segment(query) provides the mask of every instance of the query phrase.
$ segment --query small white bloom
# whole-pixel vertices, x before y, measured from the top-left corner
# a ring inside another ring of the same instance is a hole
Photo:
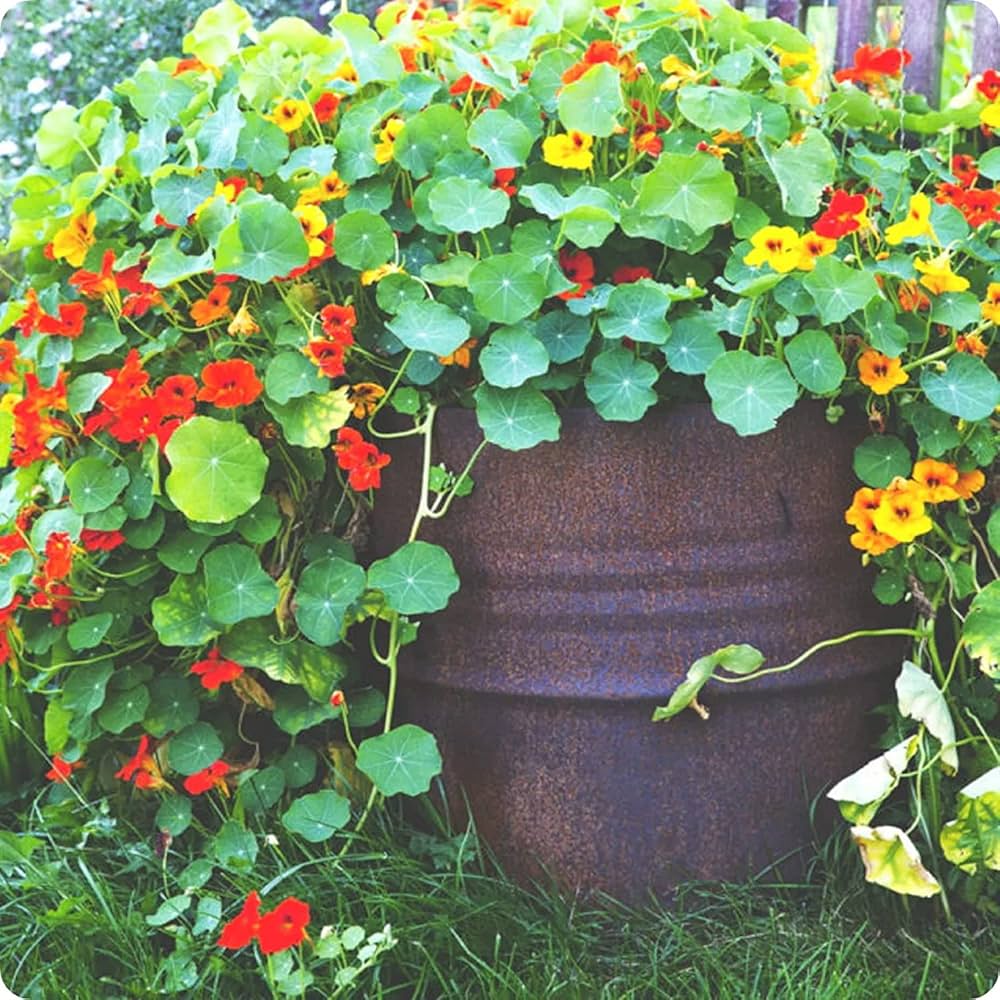
[[[31,95],[36,95],[42,93],[49,85],[49,81],[40,77],[34,77],[27,83],[27,92]]]
[[[279,845],[279,841],[277,836],[273,834],[267,834],[264,839],[267,846],[275,847]]]
[[[38,115],[43,113],[50,109],[51,105],[49,101],[45,100],[40,100],[42,101],[35,102],[30,108],[31,113]]]
[[[40,34],[46,36],[57,31],[63,27],[63,20],[59,18],[40,26],[38,30]]]
[[[148,30],[143,29],[131,44],[131,48],[136,51],[144,51],[148,46],[150,38]]]
[[[47,41],[42,40],[33,44],[30,49],[30,55],[36,59],[40,59],[49,54],[52,50],[52,45]]]
[[[322,3],[318,9],[319,16],[326,16],[334,11],[339,5],[337,0],[326,0],[326,2]]]
[[[324,925],[321,930],[319,936],[321,940],[325,939],[331,936],[334,932],[334,927],[331,925]]]
[[[65,51],[56,56],[49,64],[50,69],[57,72],[65,68],[71,62],[72,56],[71,52]]]
[[[9,157],[15,155],[18,151],[19,147],[15,141],[9,139],[0,140],[0,157]]]

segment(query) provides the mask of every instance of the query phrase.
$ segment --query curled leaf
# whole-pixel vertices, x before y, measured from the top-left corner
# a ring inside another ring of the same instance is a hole
[[[709,710],[698,701],[698,696],[717,666],[733,674],[747,675],[760,668],[764,661],[764,655],[752,646],[745,644],[731,644],[698,659],[690,667],[686,677],[675,690],[666,706],[660,706],[655,709],[652,718],[654,722],[668,720],[690,706],[701,718],[707,720],[709,716]]]
[[[852,837],[858,846],[865,869],[866,881],[880,885],[900,894],[927,897],[935,895],[941,891],[941,886],[934,877],[924,866],[916,848],[905,831],[893,826],[872,827],[860,825],[851,828]]]

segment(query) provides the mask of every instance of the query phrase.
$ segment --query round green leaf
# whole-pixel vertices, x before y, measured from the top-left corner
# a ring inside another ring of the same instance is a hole
[[[113,622],[114,617],[109,611],[77,619],[67,630],[67,640],[74,651],[78,651],[93,648],[100,644]]]
[[[291,399],[301,397],[311,393],[325,393],[329,388],[329,380],[321,375],[318,368],[300,351],[284,351],[274,355],[267,367],[264,380],[265,394],[279,404],[287,404]]]
[[[884,488],[897,476],[907,477],[911,470],[912,458],[908,448],[899,438],[891,435],[881,435],[867,437],[855,450],[853,460],[854,471],[858,478],[869,487]]]
[[[587,318],[575,315],[565,310],[553,310],[540,317],[535,328],[535,336],[545,347],[552,361],[559,364],[581,357],[590,341],[592,334],[590,323]]]
[[[72,379],[67,390],[67,404],[70,412],[76,415],[82,415],[90,412],[99,397],[111,384],[111,379],[106,375],[94,372],[80,375]]]
[[[113,670],[113,665],[109,662],[100,662],[70,668],[63,681],[62,706],[78,717],[88,716],[97,711],[104,702],[107,684]]]
[[[448,356],[470,337],[470,326],[466,320],[441,303],[428,301],[406,303],[399,313],[387,326],[404,346],[412,350],[426,351],[437,356]]]
[[[677,89],[677,106],[683,116],[696,127],[706,132],[713,133],[721,129],[733,132],[741,131],[751,119],[751,106],[748,97],[738,90],[728,87],[690,84]]]
[[[365,210],[359,210],[346,214],[336,221],[335,247],[338,260],[344,265],[360,271],[376,268],[390,260],[395,253],[396,243],[391,227],[381,216]]]
[[[864,307],[880,293],[873,273],[849,266],[832,255],[818,259],[813,270],[801,282],[812,297],[823,325],[827,326],[841,322],[854,312]]]
[[[459,580],[450,556],[441,546],[421,541],[414,541],[405,544],[388,557],[375,561],[368,570],[367,582],[369,587],[381,591],[390,607],[404,615],[428,613],[446,608],[451,596],[459,589]]]
[[[234,90],[224,95],[219,101],[216,111],[204,119],[197,134],[197,145],[202,157],[202,166],[226,170],[232,166],[237,154],[238,143],[245,120],[238,107],[238,92]]]
[[[317,768],[317,760],[316,753],[308,747],[301,745],[296,745],[289,748],[283,756],[278,760],[277,765],[284,773],[287,787],[294,789],[300,788],[309,784],[314,780]]]
[[[408,120],[394,143],[393,152],[394,160],[416,178],[422,178],[431,173],[437,163],[449,154],[469,150],[466,135],[467,128],[465,118],[457,109],[445,104],[435,104],[418,113]]]
[[[253,21],[248,11],[233,0],[221,0],[217,4],[203,11],[196,20],[192,29],[183,39],[183,50],[208,65],[221,66],[239,50],[242,33],[253,33]]]
[[[101,459],[94,457],[86,457],[75,461],[66,474],[66,484],[70,493],[70,502],[74,510],[81,514],[86,514],[104,510],[115,501],[129,482],[129,473],[123,466],[117,465],[110,466]]]
[[[161,179],[152,186],[152,198],[155,209],[170,224],[176,226],[184,226],[197,207],[213,195],[216,184],[216,176],[208,172],[200,174],[185,174],[175,173]]]
[[[223,824],[212,843],[212,852],[217,862],[227,869],[239,872],[251,871],[259,853],[259,846],[253,833],[245,828],[238,820],[230,819]]]
[[[832,338],[821,330],[805,330],[791,339],[786,346],[785,356],[794,376],[805,389],[816,394],[828,394],[839,388],[846,374],[846,367]]]
[[[638,421],[658,398],[652,387],[658,377],[657,369],[649,362],[636,358],[632,352],[621,347],[615,346],[603,352],[594,359],[591,370],[585,379],[586,394],[605,421]]]
[[[157,549],[156,554],[159,561],[168,568],[179,574],[191,574],[195,572],[202,556],[212,542],[212,537],[183,528],[170,535]]]
[[[365,587],[365,572],[360,566],[336,557],[329,557],[310,564],[303,570],[295,593],[294,612],[295,619],[305,637],[320,645],[333,645],[340,640],[346,610],[362,593]]]
[[[534,138],[527,126],[504,110],[487,110],[476,117],[468,129],[468,141],[470,145],[483,151],[494,169],[519,167],[524,165],[533,144]]]
[[[174,578],[166,595],[155,598],[151,603],[153,626],[161,643],[168,646],[196,646],[205,644],[219,634],[218,626],[210,617],[207,611],[205,591],[200,579],[192,576],[179,575]]]
[[[337,717],[337,712],[330,706],[328,701],[322,703],[311,700],[303,690],[283,685],[277,693],[275,699],[276,704],[273,714],[274,723],[283,731],[292,736]]]
[[[929,401],[945,413],[972,421],[982,420],[990,416],[1000,401],[1000,381],[983,360],[966,353],[959,353],[948,359],[945,372],[938,372],[927,366],[922,371],[920,383]]]
[[[282,277],[308,262],[309,252],[300,223],[288,208],[269,195],[261,195],[251,191],[243,194],[237,203],[237,218],[219,237],[214,269],[219,273],[234,274],[263,284],[277,277]]]
[[[284,406],[265,398],[265,406],[281,426],[288,443],[307,448],[321,448],[329,446],[332,432],[345,424],[351,415],[352,407],[348,400],[348,386],[342,386],[322,394],[311,394],[291,399]]]
[[[559,92],[557,102],[559,119],[567,130],[575,130],[594,136],[602,137],[612,135],[618,122],[618,116],[623,108],[620,75],[616,67],[606,63],[599,63],[591,68],[579,79],[562,87]]]
[[[608,339],[619,339],[626,337],[635,342],[643,342],[661,345],[667,342],[671,330],[664,317],[671,301],[667,293],[654,282],[644,279],[638,282],[620,285],[612,291],[607,304],[607,311],[598,318],[602,334]]]
[[[246,161],[248,168],[264,177],[271,176],[287,158],[289,145],[287,135],[275,124],[254,113],[248,113],[245,117],[245,124],[240,133],[237,148],[237,156]]]
[[[662,153],[652,171],[643,176],[639,190],[638,207],[641,212],[656,216],[663,216],[687,224],[696,234],[701,233],[715,225],[730,221],[734,214],[737,190],[734,179],[717,158],[700,153],[688,154]]]
[[[141,721],[145,716],[151,700],[149,690],[145,685],[141,684],[122,691],[116,691],[111,693],[97,714],[97,720],[103,729],[111,733],[120,734],[133,725]]]
[[[797,396],[797,387],[784,364],[773,357],[758,357],[743,351],[725,353],[715,360],[706,374],[705,385],[712,400],[712,410],[717,418],[733,427],[743,437],[772,430],[778,417],[793,405]]]
[[[378,791],[387,796],[401,793],[413,796],[428,792],[431,780],[441,771],[442,761],[433,735],[413,724],[404,724],[382,735],[364,740],[359,746],[356,767],[371,779]]]
[[[301,837],[311,843],[319,843],[328,839],[349,822],[351,810],[349,800],[332,790],[326,789],[298,798],[282,816],[282,824],[288,831]]]
[[[481,181],[457,177],[435,185],[429,196],[429,205],[435,222],[450,232],[477,232],[498,226],[505,220],[510,206],[510,199],[503,191],[493,188]]]
[[[269,809],[278,802],[285,790],[286,783],[284,771],[277,767],[272,766],[251,774],[240,783],[239,790],[240,800],[248,812],[261,812]]]
[[[230,543],[211,550],[203,559],[207,611],[213,620],[224,625],[231,625],[248,618],[256,618],[271,613],[277,605],[278,589],[274,581],[263,569],[256,553],[248,547],[238,543]]]
[[[160,675],[152,680],[150,687],[150,704],[142,727],[154,738],[161,738],[172,732],[177,732],[196,722],[199,712],[199,704],[194,692],[193,682],[187,678],[171,675]]]
[[[528,379],[546,372],[549,365],[549,357],[544,345],[522,325],[498,330],[493,333],[480,355],[480,364],[485,380],[492,385],[507,388],[519,387]]]
[[[196,722],[172,737],[168,745],[168,755],[171,768],[183,775],[189,776],[204,769],[221,758],[224,748],[222,742],[213,726],[204,722]]]
[[[268,463],[260,443],[239,423],[221,421],[210,417],[196,416],[185,423],[174,432],[164,450],[172,469],[165,482],[167,496],[189,520],[213,523],[223,523],[246,513],[260,498]]]
[[[795,142],[786,141],[772,153],[767,143],[762,143],[761,147],[781,191],[783,209],[790,214],[805,217],[812,217],[819,211],[820,199],[824,190],[833,184],[837,169],[837,156],[829,139],[819,128],[808,127],[797,136]]]
[[[498,254],[480,261],[471,271],[469,277],[469,288],[472,293],[476,309],[487,319],[504,324],[512,324],[528,316],[540,306],[546,295],[545,279],[531,258],[518,254]]]
[[[157,829],[164,831],[174,837],[180,836],[189,828],[192,818],[192,802],[190,798],[178,795],[173,795],[163,800],[156,814],[155,823]]]
[[[543,441],[555,441],[559,438],[560,420],[550,400],[538,390],[522,386],[514,389],[505,389],[482,385],[476,390],[476,417],[486,440],[503,448],[516,451],[533,447]]]
[[[239,533],[244,539],[252,544],[261,545],[275,537],[281,525],[281,518],[275,498],[269,495],[264,495],[258,503],[246,514],[237,521],[236,528]]]
[[[715,360],[725,353],[725,347],[715,322],[709,313],[702,311],[690,314],[673,321],[670,337],[664,349],[669,366],[675,372],[692,375],[706,373]]]

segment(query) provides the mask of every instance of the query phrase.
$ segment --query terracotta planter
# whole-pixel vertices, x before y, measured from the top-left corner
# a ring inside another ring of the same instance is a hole
[[[649,414],[640,424],[607,424],[589,411],[564,412],[561,441],[516,454],[488,447],[474,471],[476,490],[420,536],[448,547],[463,583],[446,611],[424,619],[418,645],[405,663],[401,695],[402,713],[436,733],[445,761],[445,784],[453,809],[467,794],[479,831],[511,874],[524,878],[547,872],[568,888],[602,889],[625,899],[667,890],[684,878],[736,879],[811,842],[808,801],[871,755],[873,731],[869,709],[887,699],[899,648],[889,639],[861,641],[818,655],[797,671],[741,686],[711,685],[701,699],[712,711],[707,723],[689,711],[666,724],[649,721],[694,659],[730,642],[751,642],[777,665],[823,638],[886,623],[886,613],[870,596],[871,577],[849,545],[842,512],[850,500],[852,449],[865,433],[862,425],[829,426],[820,405],[799,405],[771,434],[743,439],[714,419],[707,405],[693,404]],[[418,456],[398,447],[376,511],[377,548],[387,552],[412,516]],[[480,438],[472,412],[441,411],[436,427],[435,458],[459,469]]]

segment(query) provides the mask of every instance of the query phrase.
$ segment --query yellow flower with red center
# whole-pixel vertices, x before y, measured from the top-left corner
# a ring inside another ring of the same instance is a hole
[[[279,103],[267,118],[288,134],[299,129],[311,112],[311,106],[307,101],[293,98],[286,98]]]
[[[337,171],[333,171],[321,179],[317,185],[303,189],[298,198],[297,206],[315,205],[332,200],[337,200],[345,198],[349,192],[349,187],[340,177]]]
[[[798,267],[800,262],[800,237],[793,228],[768,225],[757,231],[751,238],[753,250],[742,258],[745,263],[752,266],[767,264],[774,270],[780,273],[786,273]]]
[[[902,370],[902,363],[900,358],[891,358],[875,350],[866,350],[858,360],[859,380],[874,393],[878,395],[886,395],[894,388],[908,381],[908,374]]]
[[[969,471],[960,473],[954,487],[960,499],[965,500],[971,499],[972,495],[981,490],[985,484],[985,474],[979,469],[973,469]]]
[[[470,367],[471,363],[471,352],[477,345],[479,341],[475,338],[470,338],[458,347],[455,351],[448,355],[439,357],[438,361],[445,366],[455,365],[466,369]]]
[[[543,142],[543,156],[546,163],[564,169],[588,170],[593,163],[593,137],[585,133],[570,129],[568,132],[547,137]]]
[[[391,161],[394,155],[394,142],[404,128],[404,120],[398,117],[392,117],[385,124],[379,132],[379,141],[374,150],[374,157],[379,164],[383,165]]]
[[[984,319],[994,324],[1000,324],[1000,282],[992,282],[988,284],[986,298],[980,305],[980,310]]]
[[[933,294],[937,295],[948,292],[961,292],[969,288],[969,281],[953,272],[950,265],[950,257],[946,251],[929,260],[917,259],[913,262],[915,267],[923,276],[919,280],[920,284]]]
[[[310,258],[323,256],[326,250],[326,243],[322,237],[329,225],[322,209],[313,205],[305,205],[296,208],[293,213],[299,221],[308,245]]]
[[[921,485],[898,477],[883,493],[878,507],[873,514],[873,520],[876,530],[902,543],[909,543],[919,536],[932,531],[933,525],[930,517],[926,514]]]
[[[661,70],[667,75],[667,79],[662,85],[662,89],[669,91],[677,90],[681,86],[687,83],[695,82],[706,74],[697,70],[674,54],[670,54],[662,59],[660,66]]]
[[[694,0],[675,0],[673,7],[673,12],[683,16],[689,17],[698,20],[708,19],[711,15]]]
[[[356,85],[359,85],[359,77],[356,69],[350,60],[345,60],[330,77],[331,80],[337,80]]]
[[[377,407],[379,401],[385,394],[385,390],[380,384],[369,382],[361,382],[350,386],[348,393],[348,403],[353,406],[353,416],[357,419],[363,419],[371,415]]]
[[[800,240],[798,268],[809,272],[814,269],[816,260],[833,253],[837,246],[837,240],[822,236],[814,232],[808,232]]]
[[[779,67],[784,71],[785,82],[790,86],[802,91],[812,104],[818,103],[819,97],[815,89],[821,73],[821,68],[815,47],[810,46],[806,51],[788,51],[776,45],[771,45],[778,56]]]
[[[81,267],[88,251],[95,242],[96,215],[92,212],[78,214],[72,217],[67,225],[56,233],[52,242],[52,254],[55,259],[63,259],[73,267]]]
[[[886,230],[885,235],[886,242],[891,245],[897,245],[906,239],[911,239],[926,235],[934,238],[934,233],[930,223],[931,207],[931,202],[927,195],[918,192],[910,198],[907,215],[903,221],[889,226]]]
[[[922,488],[921,498],[927,502],[934,503],[953,501],[959,499],[959,495],[955,487],[960,477],[957,468],[950,464],[929,458],[916,462],[912,472],[912,480]]]

